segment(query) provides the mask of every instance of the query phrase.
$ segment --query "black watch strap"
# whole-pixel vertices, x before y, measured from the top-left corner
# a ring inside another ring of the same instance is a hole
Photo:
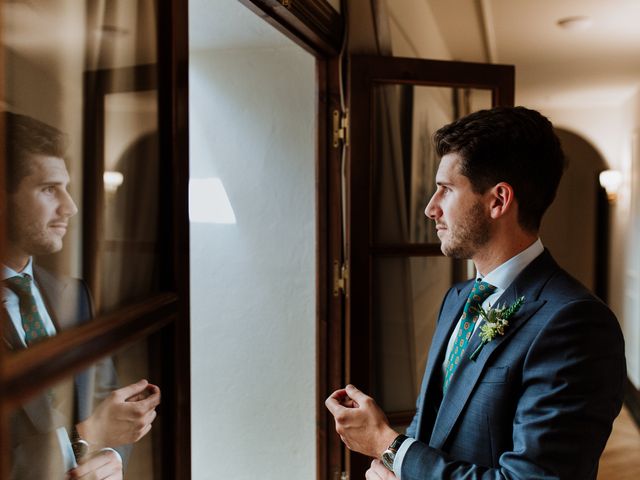
[[[383,464],[388,470],[393,471],[393,466],[395,461],[395,457],[397,452],[402,444],[408,437],[400,433],[394,440],[388,448],[382,454],[380,459]]]
[[[86,456],[89,450],[89,444],[86,440],[82,439],[77,430],[76,426],[74,425],[71,432],[71,444],[74,454],[76,461],[80,461],[85,455]]]
[[[394,440],[391,444],[388,449],[397,452],[400,447],[404,441],[408,438],[407,436],[403,434],[399,434]]]

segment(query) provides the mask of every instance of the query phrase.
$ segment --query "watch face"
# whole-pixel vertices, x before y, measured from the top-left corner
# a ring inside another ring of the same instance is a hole
[[[381,460],[383,464],[388,470],[392,471],[393,469],[393,465],[395,457],[395,453],[394,452],[390,450],[386,450],[381,456]]]
[[[72,447],[76,460],[78,461],[82,458],[88,453],[89,447],[88,443],[86,441],[82,440],[78,440],[72,443]]]

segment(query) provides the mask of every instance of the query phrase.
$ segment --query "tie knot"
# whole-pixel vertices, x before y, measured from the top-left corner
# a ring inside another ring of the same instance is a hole
[[[28,274],[24,274],[11,277],[5,280],[5,284],[19,296],[26,294],[31,295],[31,291],[32,279]]]
[[[468,298],[469,303],[474,306],[478,306],[482,304],[496,289],[496,287],[488,283],[481,280],[477,279],[474,284]]]

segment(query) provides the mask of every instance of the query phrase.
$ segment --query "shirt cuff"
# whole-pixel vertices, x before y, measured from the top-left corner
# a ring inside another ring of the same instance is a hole
[[[396,454],[394,459],[393,466],[393,470],[396,477],[400,480],[401,476],[402,464],[406,453],[409,448],[416,440],[412,438],[407,438],[401,445]]]

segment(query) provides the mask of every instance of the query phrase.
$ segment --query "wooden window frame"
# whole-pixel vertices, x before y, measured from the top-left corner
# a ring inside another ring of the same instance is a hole
[[[168,277],[163,290],[71,330],[60,333],[53,339],[20,352],[0,351],[0,445],[9,445],[8,413],[32,395],[126,345],[153,338],[154,346],[162,345],[171,355],[160,367],[167,382],[163,386],[163,432],[158,472],[161,478],[191,478],[189,303],[188,129],[188,15],[186,3],[179,0],[157,0],[157,81],[161,171],[165,174],[160,183],[166,192],[171,192],[167,243],[173,261],[165,273]],[[0,478],[7,478],[11,461],[9,449],[4,449],[0,454]],[[87,231],[95,231],[96,219],[89,220],[84,216],[84,226]],[[5,249],[5,224],[2,220],[0,227],[0,249]],[[87,211],[97,210],[97,200],[87,201]],[[0,181],[4,181],[4,153],[1,154]],[[88,251],[83,258],[86,266],[92,262]],[[0,189],[0,195],[4,203],[4,189]],[[95,168],[95,161],[86,165]],[[91,185],[84,184],[84,192]]]

